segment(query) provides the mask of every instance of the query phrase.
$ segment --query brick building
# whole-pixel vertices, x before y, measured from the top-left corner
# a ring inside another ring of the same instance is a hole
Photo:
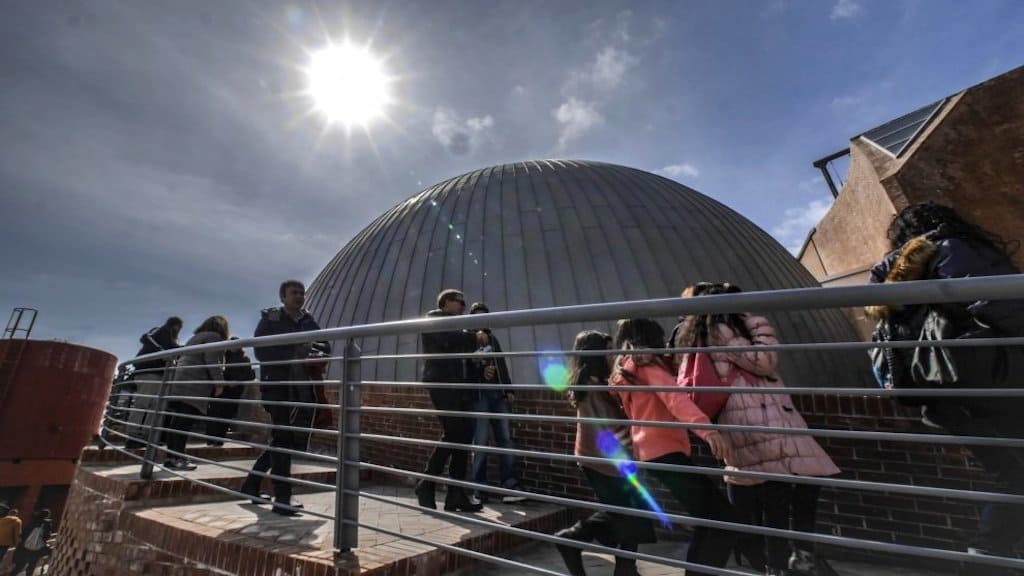
[[[889,249],[884,233],[893,215],[907,205],[931,200],[951,206],[967,219],[1015,243],[1024,239],[1024,67],[1020,67],[926,106],[851,139],[848,148],[814,164],[824,169],[830,160],[849,154],[849,172],[828,213],[810,233],[797,258],[824,285],[865,284],[869,268]],[[859,311],[848,311],[862,335],[870,334],[870,325]],[[1024,250],[1013,255],[1018,266],[1024,268]]]

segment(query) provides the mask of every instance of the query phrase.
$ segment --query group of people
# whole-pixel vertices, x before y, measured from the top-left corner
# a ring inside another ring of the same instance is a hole
[[[769,319],[751,312],[689,315],[667,336],[658,321],[646,318],[620,319],[613,335],[587,329],[576,336],[571,357],[569,402],[581,418],[595,419],[577,425],[575,448],[583,474],[600,503],[643,510],[653,510],[635,487],[633,461],[682,466],[693,466],[690,432],[702,440],[724,467],[724,491],[711,475],[655,467],[647,471],[693,517],[808,532],[814,531],[820,487],[811,483],[762,478],[748,472],[804,477],[833,477],[841,472],[812,435],[660,426],[624,426],[613,421],[626,420],[804,429],[808,426],[787,394],[757,390],[784,387],[775,350],[757,350],[780,342]],[[470,447],[487,445],[490,436],[498,448],[512,448],[508,415],[515,397],[499,341],[489,329],[423,332],[422,353],[461,355],[425,359],[422,377],[436,410],[494,414],[477,420],[460,415],[439,414],[442,434],[414,491],[421,506],[436,509],[436,480],[447,471],[449,479],[487,485],[487,450],[478,450],[470,460]],[[872,283],[1018,273],[1006,242],[964,220],[953,209],[929,203],[910,206],[898,214],[888,229],[892,250],[871,270]],[[302,507],[291,500],[290,451],[305,449],[310,434],[294,430],[311,427],[315,411],[283,404],[319,402],[309,381],[316,364],[287,362],[330,352],[326,342],[258,348],[262,398],[273,425],[270,446],[258,459],[241,490],[257,503],[273,502],[273,512],[294,516]],[[198,415],[231,414],[234,402],[207,402],[205,398],[238,398],[241,393],[222,386],[233,366],[247,366],[239,380],[255,378],[240,349],[234,358],[221,352],[185,354],[175,367],[169,394],[195,399],[168,402],[167,467],[181,471],[195,467],[184,458],[186,434]],[[732,554],[765,575],[835,575],[809,543],[697,525],[685,559],[692,563],[722,568]],[[936,306],[872,307],[867,314],[879,320],[878,340],[921,338],[922,317],[942,311],[944,337],[1024,336],[1024,303],[979,301]],[[1020,400],[947,398],[919,399],[924,423],[956,434],[1022,437]],[[656,540],[652,518],[599,511],[557,535],[631,551]],[[961,365],[959,386],[1010,387],[1024,363],[1009,347],[962,349],[943,358]],[[986,506],[971,552],[1008,554],[1024,531],[1022,507],[995,503]],[[291,279],[280,286],[281,306],[263,310],[255,336],[318,330],[316,321],[304,308],[305,288]],[[875,373],[884,387],[923,386],[919,355],[886,349],[873,355]],[[1023,451],[973,446],[971,452],[1009,490],[1019,493],[1024,481]],[[177,347],[182,320],[173,318],[144,336],[140,354]],[[488,494],[448,484],[444,505],[446,511],[478,512]],[[212,315],[197,328],[187,345],[222,341],[231,337],[225,317]],[[427,318],[455,317],[468,311],[462,291],[442,290]],[[503,501],[522,500],[514,455],[499,454]],[[741,288],[728,282],[701,282],[684,288],[683,297],[739,293]],[[136,365],[140,387],[160,385],[165,367],[160,361]],[[585,575],[580,548],[557,546],[572,576]],[[618,555],[615,576],[637,575],[635,560]],[[735,389],[726,395],[700,392],[702,379]],[[273,477],[274,495],[260,494],[259,487],[268,471]],[[738,352],[699,352],[707,347],[746,347]],[[478,302],[469,307],[470,314],[489,313],[487,306]],[[667,347],[699,350],[677,354],[656,352]],[[225,425],[218,422],[207,434],[222,437]],[[148,423],[133,420],[140,430]]]
[[[23,573],[27,576],[34,575],[38,562],[52,553],[51,540],[53,535],[51,513],[49,509],[41,509],[36,512],[28,523],[23,524],[17,509],[0,506],[0,566],[2,566],[8,551],[13,549],[12,568],[6,576],[14,576]]]
[[[173,362],[161,359],[136,363],[133,377],[137,394],[128,429],[127,449],[141,447],[151,442],[165,445],[167,454],[164,468],[175,471],[194,471],[198,466],[189,459],[186,452],[189,435],[193,427],[203,423],[207,445],[221,446],[239,409],[239,400],[257,375],[242,347],[226,350],[184,353]],[[255,348],[255,355],[260,364],[260,395],[272,424],[270,445],[258,458],[242,486],[242,492],[251,497],[254,504],[273,503],[272,511],[283,516],[296,516],[303,506],[292,501],[291,451],[305,451],[311,434],[291,428],[311,428],[317,415],[315,408],[287,406],[287,402],[324,403],[323,391],[309,382],[323,378],[327,362],[293,363],[288,361],[322,358],[330,354],[328,342],[296,344]],[[304,309],[305,287],[301,281],[287,279],[279,288],[280,306],[264,309],[254,334],[255,337],[319,330],[318,322]],[[139,356],[181,347],[177,340],[184,322],[178,317],[171,317],[162,326],[152,329],[141,337]],[[228,321],[223,315],[206,318],[195,330],[185,346],[208,344],[232,339]],[[166,419],[158,417],[158,395],[165,385]],[[262,481],[269,473],[272,477],[274,495],[260,493]]]

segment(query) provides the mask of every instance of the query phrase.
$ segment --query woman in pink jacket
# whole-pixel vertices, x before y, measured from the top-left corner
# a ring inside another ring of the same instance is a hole
[[[734,522],[741,521],[732,506],[708,476],[671,471],[650,470],[649,475],[655,478],[695,517]],[[655,392],[616,390],[628,418],[635,420],[707,424],[711,421],[683,392]],[[693,465],[687,430],[666,427],[632,426],[631,433],[635,458],[639,461],[678,465]],[[610,380],[611,386],[676,386],[674,365],[667,355],[627,354],[618,357],[615,370]],[[737,533],[697,526],[685,559],[690,562],[716,567],[724,567],[734,545]],[[650,319],[629,319],[618,321],[615,348],[622,350],[664,348],[665,333],[658,323]],[[730,447],[727,439],[719,431],[701,429],[692,431],[708,443],[714,456],[721,460],[729,457]],[[687,570],[688,575],[704,574]]]
[[[726,461],[726,470],[736,470],[819,477],[836,475],[841,472],[812,436],[755,432],[724,432],[733,449]],[[730,476],[725,476],[729,499],[748,523],[776,528],[814,532],[819,486]],[[692,315],[683,322],[673,343],[676,347],[777,345],[778,341],[773,327],[766,318],[750,314]],[[788,394],[731,393],[717,418],[718,424],[801,429],[808,427]],[[773,351],[749,351],[745,352],[711,354],[715,372],[723,384],[733,388],[783,388],[783,383],[777,372],[777,353]],[[797,541],[791,555],[789,543],[785,539],[767,538],[766,575],[835,575],[827,563],[813,555],[811,543]],[[728,284],[699,283],[684,291],[684,296],[698,296],[741,292],[738,287]],[[756,565],[757,560],[749,557],[750,541],[760,537],[744,537],[740,547]],[[688,363],[695,361],[695,354],[685,354],[679,372],[680,381]]]

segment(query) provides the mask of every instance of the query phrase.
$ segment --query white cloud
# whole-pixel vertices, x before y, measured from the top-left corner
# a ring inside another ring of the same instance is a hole
[[[684,162],[685,163],[674,164],[663,167],[659,171],[672,178],[687,177],[694,178],[699,177],[700,173],[697,167],[690,163]]]
[[[796,255],[802,246],[808,232],[818,224],[831,207],[832,203],[831,199],[816,199],[804,206],[785,210],[783,221],[771,229],[771,234],[792,253]]]
[[[864,95],[847,95],[847,96],[834,97],[830,105],[831,109],[835,112],[843,112],[860,105],[864,102]]]
[[[590,80],[599,90],[612,90],[620,85],[627,71],[639,61],[636,57],[624,50],[611,46],[607,46],[598,53],[590,71]]]
[[[581,136],[593,128],[604,123],[604,117],[597,109],[594,103],[571,97],[551,112],[553,116],[561,126],[561,133],[559,139],[559,147],[563,149],[569,141]]]
[[[836,4],[833,7],[830,15],[830,19],[833,20],[852,18],[856,16],[862,11],[862,7],[857,0],[838,0]]]
[[[476,151],[484,143],[493,140],[494,122],[493,117],[489,115],[464,119],[452,109],[440,107],[435,110],[433,121],[432,132],[435,138],[451,153],[455,155],[465,155]]]

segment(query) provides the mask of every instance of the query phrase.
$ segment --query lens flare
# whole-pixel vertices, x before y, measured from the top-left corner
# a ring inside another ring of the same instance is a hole
[[[541,357],[539,361],[540,363],[540,370],[544,383],[550,388],[558,392],[563,392],[568,389],[569,383],[569,374],[568,370],[560,358],[545,357]]]
[[[638,493],[650,510],[656,513],[662,525],[669,530],[672,526],[664,511],[647,488],[639,480],[637,467],[626,452],[613,431],[605,430],[598,434],[598,446],[605,458],[613,459],[618,470],[631,486]]]

